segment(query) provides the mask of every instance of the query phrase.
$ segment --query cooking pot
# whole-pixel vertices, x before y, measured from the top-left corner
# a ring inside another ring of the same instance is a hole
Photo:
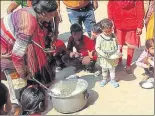
[[[56,83],[52,86],[51,91],[52,91],[57,94],[53,94],[52,97],[52,101],[54,109],[59,112],[64,113],[72,113],[80,110],[86,106],[89,94],[88,95],[87,89],[88,85],[87,81],[86,81],[83,79],[64,79],[66,80],[62,80]]]

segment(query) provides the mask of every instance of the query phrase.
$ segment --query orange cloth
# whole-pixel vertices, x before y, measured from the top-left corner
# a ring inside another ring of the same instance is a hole
[[[68,0],[63,0],[63,2],[66,6],[70,8],[77,9],[85,7],[87,5],[89,5],[87,4],[91,1],[87,0],[72,0],[74,1]]]

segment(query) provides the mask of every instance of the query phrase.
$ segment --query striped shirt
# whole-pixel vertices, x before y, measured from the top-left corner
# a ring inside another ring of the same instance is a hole
[[[24,8],[10,14],[2,19],[1,20],[1,44],[5,51],[6,52],[11,52],[12,54],[12,61],[17,72],[20,76],[21,77],[25,77],[25,76],[27,73],[27,67],[25,63],[25,60],[27,61],[29,69],[33,74],[43,67],[46,63],[46,58],[45,54],[41,49],[36,46],[29,43],[29,39],[32,39],[39,44],[44,48],[45,48],[43,36],[45,35],[45,31],[41,30],[34,15],[31,14],[34,14],[27,11],[33,8]],[[2,51],[3,53],[5,52],[3,51]],[[26,55],[26,59],[25,58]]]

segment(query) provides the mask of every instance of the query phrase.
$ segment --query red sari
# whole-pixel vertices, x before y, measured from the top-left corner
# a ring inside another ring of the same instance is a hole
[[[3,53],[11,52],[12,53],[11,57],[15,68],[20,77],[24,78],[26,76],[28,69],[27,71],[27,66],[32,75],[37,77],[41,81],[44,83],[48,83],[51,82],[52,79],[54,79],[55,75],[54,69],[52,69],[52,66],[49,66],[47,60],[46,54],[44,53],[42,49],[41,49],[37,46],[33,44],[30,44],[29,41],[31,39],[39,44],[44,48],[45,48],[44,36],[46,35],[46,32],[40,28],[40,27],[35,16],[32,15],[31,12],[28,12],[29,9],[32,9],[30,8],[23,8],[11,14],[11,18],[4,18],[8,20],[7,21],[3,19],[1,21],[4,26],[3,27],[1,26],[1,32],[2,30],[1,37],[1,45],[3,48]],[[13,29],[12,28],[8,26],[12,25],[14,27],[14,31],[9,31]],[[25,61],[26,59],[26,63],[25,65]]]

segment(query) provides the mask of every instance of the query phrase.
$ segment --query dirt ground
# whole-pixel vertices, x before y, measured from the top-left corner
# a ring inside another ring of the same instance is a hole
[[[99,87],[99,82],[101,81],[102,77],[95,77],[91,74],[86,73],[84,72],[80,72],[79,75],[88,82],[89,86],[88,87],[88,91],[90,95],[88,99],[88,102],[87,107],[80,111],[73,114],[80,115],[153,115],[154,113],[154,89],[147,90],[145,89],[140,88],[139,83],[141,81],[142,77],[143,69],[136,67],[134,63],[133,66],[134,71],[133,75],[127,75],[124,68],[118,69],[117,68],[116,75],[118,82],[119,80],[120,87],[115,89],[109,84],[108,84],[104,87]],[[67,13],[64,5],[61,2],[61,12],[63,21],[60,25],[59,30],[59,34],[60,32],[59,38],[65,41],[65,42],[68,40],[70,23],[68,19]],[[97,22],[101,20],[102,19],[107,17],[107,1],[99,1],[99,7],[95,12],[96,20]],[[70,75],[74,73],[73,69],[69,67],[65,69],[59,73],[57,73],[56,78],[59,80]],[[142,47],[136,50],[135,53],[134,57],[133,62],[138,58],[144,48],[145,34],[145,27],[143,30],[143,34],[141,35],[141,39]],[[6,14],[6,9],[8,6],[10,2],[8,1],[1,1],[1,17],[5,16]],[[63,114],[59,113],[52,108],[52,104],[50,100],[49,102],[49,106],[50,106],[44,114],[51,115],[61,115]],[[123,63],[125,67],[126,59],[126,47],[124,47],[123,58],[124,58]]]

